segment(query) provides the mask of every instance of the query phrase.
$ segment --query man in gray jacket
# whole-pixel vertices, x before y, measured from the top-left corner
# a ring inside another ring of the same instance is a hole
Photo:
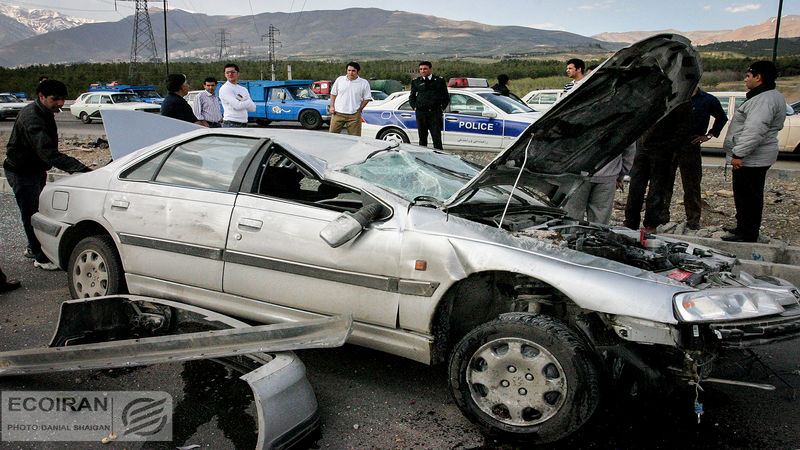
[[[777,73],[775,65],[768,61],[758,61],[750,66],[746,74],[745,83],[749,91],[746,95],[747,99],[736,111],[731,121],[724,143],[724,149],[732,167],[732,186],[736,211],[736,228],[725,228],[729,233],[721,238],[726,241],[743,242],[756,242],[758,238],[763,208],[763,195],[766,173],[770,166],[777,160],[778,150],[777,134],[783,128],[786,114],[786,104],[784,98],[775,88]]]

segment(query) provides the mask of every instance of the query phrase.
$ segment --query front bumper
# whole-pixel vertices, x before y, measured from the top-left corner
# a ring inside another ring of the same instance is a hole
[[[14,109],[10,109],[12,110],[0,110],[0,118],[4,119],[11,118],[16,118],[21,110]]]
[[[723,348],[747,348],[800,338],[800,305],[788,310],[784,315],[718,324],[710,324],[709,328],[717,336]]]
[[[67,229],[68,225],[62,222],[51,219],[41,213],[36,213],[32,216],[31,223],[35,234],[41,245],[43,253],[52,261],[61,266],[58,252],[61,239],[63,232]],[[61,268],[66,270],[66,267]]]

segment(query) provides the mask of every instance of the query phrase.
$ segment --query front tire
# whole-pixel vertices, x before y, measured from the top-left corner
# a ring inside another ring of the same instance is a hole
[[[307,129],[314,130],[321,128],[323,122],[321,116],[319,112],[314,110],[307,110],[300,113],[299,120],[302,126]]]
[[[79,116],[80,120],[85,124],[90,124],[92,121],[91,117],[84,111],[85,112],[81,112]]]
[[[400,130],[395,128],[390,128],[380,132],[377,137],[377,139],[395,142],[410,143],[408,136]]]
[[[562,322],[551,317],[527,313],[506,313],[495,320],[479,326],[467,334],[454,348],[449,364],[449,387],[456,403],[467,418],[480,426],[489,436],[518,441],[541,443],[553,442],[574,432],[592,416],[599,401],[599,385],[597,369],[592,362],[590,352],[583,340]]]
[[[72,298],[86,298],[127,293],[121,261],[111,236],[99,235],[86,237],[77,244],[70,255],[67,267],[70,291]]]

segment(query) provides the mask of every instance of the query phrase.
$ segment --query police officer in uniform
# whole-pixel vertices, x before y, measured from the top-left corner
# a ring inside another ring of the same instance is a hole
[[[415,109],[420,146],[427,146],[428,131],[430,131],[434,149],[442,149],[442,140],[441,135],[443,124],[443,112],[447,107],[450,100],[446,82],[443,78],[432,74],[432,64],[428,61],[421,61],[419,65],[420,76],[412,81],[409,100],[411,107]]]

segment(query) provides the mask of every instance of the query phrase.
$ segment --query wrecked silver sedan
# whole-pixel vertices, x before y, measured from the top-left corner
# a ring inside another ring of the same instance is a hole
[[[786,281],[737,273],[735,257],[708,248],[616,227],[608,227],[570,219],[560,207],[577,185],[621,152],[650,125],[688,99],[701,74],[697,54],[684,37],[660,34],[618,52],[524,133],[518,141],[483,169],[453,155],[409,145],[328,134],[267,129],[204,129],[183,134],[144,148],[93,172],[67,178],[44,188],[33,224],[46,254],[68,272],[71,293],[78,298],[126,291],[167,298],[262,322],[290,321],[336,314],[352,314],[355,324],[349,341],[427,363],[449,362],[449,386],[459,408],[489,434],[547,443],[572,433],[593,415],[600,397],[599,380],[603,371],[614,377],[625,366],[656,384],[670,378],[698,383],[708,378],[718,353],[795,337],[800,331],[800,293]]]

